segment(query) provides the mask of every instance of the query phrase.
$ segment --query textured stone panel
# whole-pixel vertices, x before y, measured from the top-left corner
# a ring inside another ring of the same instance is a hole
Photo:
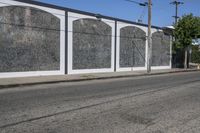
[[[120,66],[121,68],[130,67],[144,67],[145,65],[145,51],[146,37],[146,33],[142,30],[136,27],[132,26],[126,26],[128,27],[121,28],[120,33]]]
[[[90,19],[80,19],[73,22],[73,68],[74,70],[79,69],[92,69],[107,68],[111,68],[111,53],[112,33],[112,29],[110,26],[103,22],[98,20]]]
[[[152,66],[169,66],[170,64],[170,36],[162,32],[156,32],[152,34]]]
[[[0,7],[0,72],[14,72],[35,71],[58,70],[60,69],[60,21],[58,18],[51,14],[35,8],[29,7],[10,6],[6,7]]]

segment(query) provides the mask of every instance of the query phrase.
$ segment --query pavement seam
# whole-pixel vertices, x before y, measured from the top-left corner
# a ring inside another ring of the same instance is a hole
[[[99,80],[114,79],[124,78],[146,76],[162,75],[168,74],[179,73],[186,73],[191,72],[200,71],[200,70],[182,70],[178,71],[173,71],[167,72],[149,73],[151,74],[146,73],[142,74],[126,75],[111,76],[103,77],[97,77],[77,79],[66,80],[50,81],[37,82],[31,83],[24,83],[4,85],[0,85],[0,89],[12,88],[16,87],[27,86],[39,85],[44,84],[51,84],[69,82],[79,82],[84,81]]]

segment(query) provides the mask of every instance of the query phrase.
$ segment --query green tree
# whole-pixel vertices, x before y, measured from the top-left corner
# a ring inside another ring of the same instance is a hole
[[[200,54],[199,47],[197,46],[193,46],[192,49],[193,53],[192,51],[192,57],[191,58],[193,63],[200,63]]]
[[[187,58],[188,52],[187,54],[187,49],[191,44],[192,46],[192,39],[199,38],[200,38],[200,17],[192,16],[194,15],[190,14],[188,15],[184,15],[175,26],[174,35],[176,39],[174,43],[174,50],[177,51],[178,49],[184,51],[185,51],[185,59],[184,64],[186,69],[188,65],[187,64],[188,61],[187,60],[188,56]]]

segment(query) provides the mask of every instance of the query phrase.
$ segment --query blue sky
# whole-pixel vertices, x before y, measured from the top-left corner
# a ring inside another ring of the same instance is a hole
[[[148,13],[147,12],[147,8],[141,7],[133,3],[128,2],[124,0],[36,0],[38,1],[66,7],[94,13],[97,13],[108,16],[115,17],[128,20],[135,21],[141,17],[139,16],[144,16],[143,19],[143,23],[147,24],[147,17]],[[174,18],[171,17],[174,16],[175,12],[175,7],[176,6],[168,4],[173,1],[171,0],[152,0],[153,4],[152,15],[152,24],[156,26],[161,26],[161,27],[170,25],[174,22]],[[185,14],[193,13],[196,16],[200,16],[200,0],[179,0],[185,3],[183,4],[185,5],[180,5],[179,10],[179,15],[181,16]],[[145,2],[148,0],[134,0],[136,1],[141,2]]]

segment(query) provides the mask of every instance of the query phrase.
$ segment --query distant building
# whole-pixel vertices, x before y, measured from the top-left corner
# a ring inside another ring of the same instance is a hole
[[[200,38],[197,39],[193,39],[192,41],[192,45],[193,45],[197,46],[198,44],[199,50],[200,52]]]
[[[193,45],[200,45],[200,38],[196,39],[193,39],[192,42]]]
[[[176,29],[172,26],[165,26],[167,27],[163,27],[164,32],[165,32],[172,35],[173,34],[173,30]]]

